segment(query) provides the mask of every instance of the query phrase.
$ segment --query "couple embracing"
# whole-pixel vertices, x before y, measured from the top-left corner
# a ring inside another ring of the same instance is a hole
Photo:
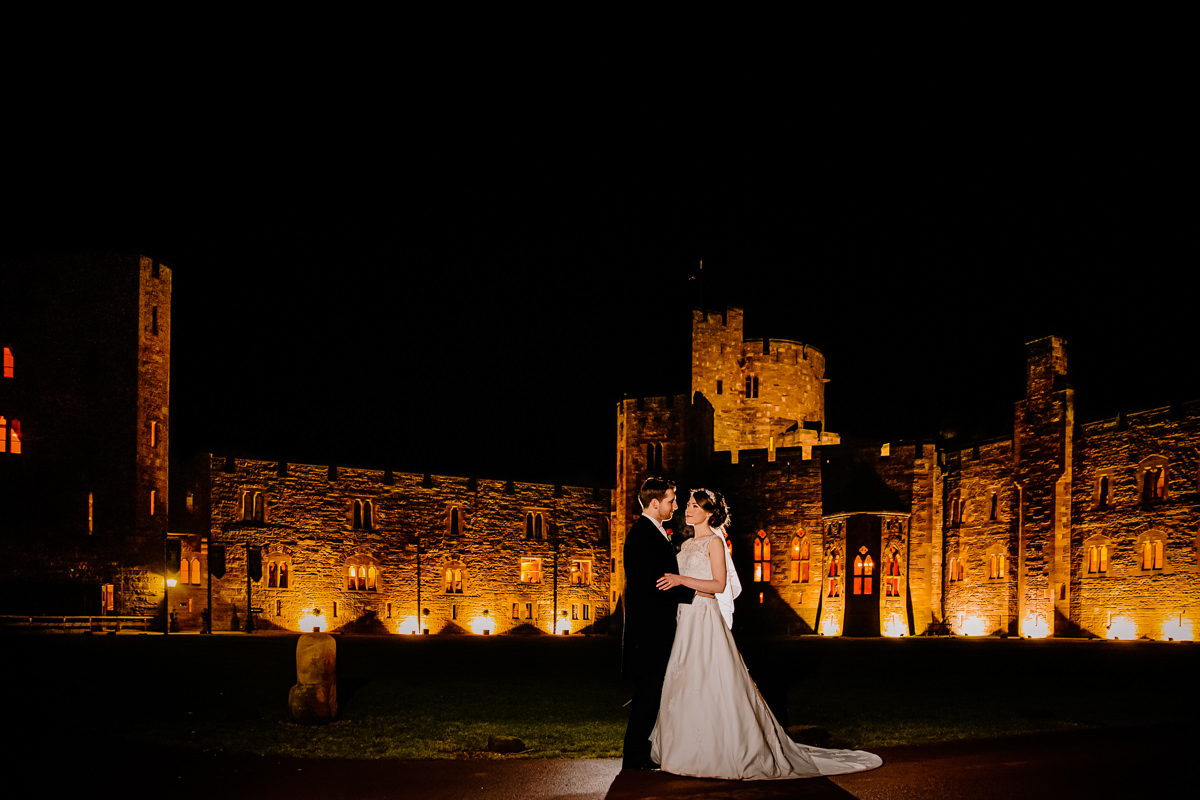
[[[831,775],[873,769],[883,762],[878,756],[861,751],[819,749],[793,742],[770,711],[746,669],[731,634],[732,600],[741,589],[723,536],[730,514],[720,493],[701,488],[686,494],[685,522],[694,529],[694,537],[686,539],[678,556],[663,525],[679,507],[673,482],[659,478],[647,478],[638,493],[643,512],[626,537],[624,549],[625,583],[624,668],[634,690],[624,747],[624,769],[659,769],[681,775],[729,779],[780,779]]]

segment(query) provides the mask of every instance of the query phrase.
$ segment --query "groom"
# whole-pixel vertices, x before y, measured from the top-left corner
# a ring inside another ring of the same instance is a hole
[[[680,585],[664,592],[656,588],[656,581],[666,573],[679,573],[674,547],[662,524],[672,517],[677,507],[674,482],[653,476],[643,482],[639,494],[643,513],[627,534],[623,554],[625,574],[623,653],[623,672],[633,684],[633,697],[624,745],[623,769],[656,769],[658,765],[651,762],[649,738],[657,718],[666,669],[675,636],[677,605],[692,602],[694,591]]]

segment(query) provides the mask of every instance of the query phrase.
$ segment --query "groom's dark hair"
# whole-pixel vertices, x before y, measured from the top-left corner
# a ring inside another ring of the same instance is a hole
[[[655,477],[649,477],[643,482],[639,491],[639,500],[643,509],[648,509],[650,504],[654,500],[662,500],[668,490],[676,490],[676,483],[667,479]]]

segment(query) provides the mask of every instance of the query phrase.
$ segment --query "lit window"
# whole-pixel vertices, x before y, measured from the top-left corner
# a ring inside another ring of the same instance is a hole
[[[829,582],[828,596],[833,597],[840,596],[840,582],[839,578],[840,572],[840,558],[838,550],[834,549],[831,553],[828,575],[828,584]]]
[[[357,555],[347,564],[347,589],[355,591],[378,591],[380,576],[378,567],[370,556]]]
[[[7,452],[7,423],[4,417],[0,415],[0,452]]]
[[[103,607],[106,612],[110,612],[114,610],[114,584],[106,584],[101,587],[102,595],[102,601]]]
[[[860,555],[856,556],[854,563],[853,594],[872,594],[872,586],[873,562],[865,546],[860,549]]]
[[[963,559],[956,557],[952,557],[949,562],[950,569],[949,574],[949,578],[951,582],[962,582],[965,578],[965,571]]]
[[[885,566],[885,596],[900,596],[901,592],[900,579],[901,572],[899,554],[897,549],[892,549],[889,557]]]
[[[591,562],[584,560],[572,561],[571,574],[571,585],[591,585]]]
[[[156,509],[156,490],[150,490],[150,514],[151,516],[155,515]]]
[[[463,594],[463,570],[460,568],[449,568],[445,571],[444,580],[444,591],[448,594]]]
[[[988,555],[988,565],[989,579],[1002,579],[1006,577],[1006,558],[1004,554],[996,553]]]
[[[13,454],[19,454],[22,452],[21,443],[21,430],[20,421],[16,419],[11,420],[6,427],[4,417],[0,417],[0,452],[5,452],[5,441],[6,435],[5,430],[7,426],[7,451]]]
[[[806,583],[810,580],[809,564],[810,548],[808,538],[802,534],[793,538],[790,551],[790,578],[793,583],[799,582]]]
[[[1161,570],[1163,567],[1163,542],[1160,540],[1145,540],[1142,544],[1142,570]]]
[[[151,421],[150,436],[150,447],[154,449],[157,445],[157,429],[158,423],[155,421]]]
[[[14,359],[10,348],[6,346],[3,349],[3,378],[14,378]]]
[[[197,585],[201,583],[200,560],[197,558],[193,558],[191,562],[191,583]]]
[[[584,603],[582,606],[582,618],[586,621],[590,620],[590,604]]]
[[[579,620],[579,605],[572,603],[571,606],[571,620],[575,621]]]
[[[179,583],[182,584],[190,583],[189,576],[189,570],[190,562],[185,556],[181,561]]]
[[[520,620],[520,604],[515,601],[512,605],[512,619],[516,620]]]
[[[537,583],[542,581],[542,562],[540,558],[522,558],[520,564],[520,582],[525,583]]]
[[[765,532],[760,530],[755,538],[753,546],[754,562],[754,582],[770,582],[771,562],[770,541]]]

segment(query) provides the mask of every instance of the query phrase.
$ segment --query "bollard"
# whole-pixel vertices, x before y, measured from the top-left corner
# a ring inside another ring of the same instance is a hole
[[[331,721],[337,714],[336,642],[332,636],[323,632],[300,635],[296,650],[297,682],[291,689],[289,695],[289,705],[292,716],[297,722],[314,723]]]

